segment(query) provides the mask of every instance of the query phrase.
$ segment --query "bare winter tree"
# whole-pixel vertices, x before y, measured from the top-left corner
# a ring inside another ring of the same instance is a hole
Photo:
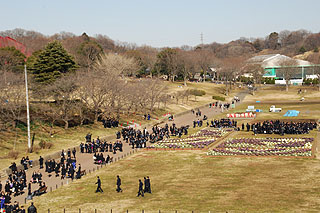
[[[143,62],[147,67],[150,71],[150,75],[152,79],[152,73],[157,60],[157,55],[158,51],[152,47],[144,46],[145,47],[141,47],[139,50],[141,53],[141,58]]]
[[[20,120],[22,110],[26,109],[25,103],[26,103],[24,88],[24,82],[23,75],[9,72],[7,74],[7,79],[1,78],[0,79],[0,121],[5,129],[10,126],[16,127],[16,122]]]
[[[74,108],[76,100],[76,91],[78,87],[76,83],[75,78],[72,76],[68,75],[63,77],[56,81],[48,88],[49,93],[52,94],[53,97],[55,101],[55,106],[51,106],[56,108],[58,109],[53,109],[53,110],[60,119],[65,123],[65,128],[66,130],[69,126],[69,121],[73,115],[72,113],[74,112],[75,108]]]
[[[320,57],[319,52],[315,52],[311,54],[310,54],[307,59],[309,61],[313,63],[314,65],[313,70],[314,68],[314,74],[317,75],[318,79],[318,89],[320,92]]]
[[[195,72],[196,68],[196,63],[194,59],[194,55],[193,52],[189,52],[180,50],[181,51],[177,51],[178,68],[179,68],[181,74],[182,74],[184,81],[184,86],[187,86],[187,81],[191,74]]]
[[[152,112],[157,102],[158,103],[160,101],[161,97],[165,92],[166,86],[161,80],[155,79],[146,79],[141,81],[140,80],[140,84],[141,88],[144,88],[144,93],[147,95],[143,97],[148,101],[148,103],[150,112]],[[144,107],[146,107],[145,105]],[[146,111],[146,108],[145,109]]]
[[[132,58],[131,58],[117,54],[109,53],[102,56],[100,61],[98,61],[95,67],[95,69],[102,71],[107,75],[118,76],[122,76],[122,77],[135,75],[138,69],[138,67],[136,61]]]
[[[282,75],[286,82],[286,90],[288,93],[289,89],[290,79],[296,76],[298,71],[296,65],[297,67],[297,64],[296,60],[289,58],[280,62],[279,65],[280,66],[279,73]]]
[[[21,74],[17,74],[11,72],[7,73],[7,77],[6,81],[4,78],[0,78],[0,131],[5,130],[11,125],[15,131],[15,137],[13,149],[15,149],[17,140],[17,129],[16,127],[19,122],[21,122],[21,116],[22,112],[26,109],[26,104],[25,106],[26,101],[24,89],[24,80]],[[0,73],[0,77],[1,75],[4,73]]]
[[[260,64],[256,64],[250,63],[251,64],[246,64],[242,69],[244,73],[248,73],[252,75],[253,79],[255,84],[259,84],[261,83],[261,79],[264,74],[264,69]],[[254,95],[254,88],[252,91],[252,95]]]
[[[95,71],[93,70],[89,72],[85,71],[79,71],[77,74],[77,78],[78,90],[77,88],[78,95],[81,100],[86,106],[86,107],[94,112],[94,120],[97,121],[98,119],[99,114],[104,106],[109,94],[108,86],[106,85],[112,85],[112,78],[111,78],[103,72],[99,71]]]
[[[203,72],[204,73],[204,77],[203,81],[205,81],[208,70],[212,67],[214,67],[216,66],[215,62],[217,61],[212,53],[213,52],[211,52],[207,50],[203,50],[200,48],[195,51],[196,61],[197,64]]]
[[[232,58],[227,58],[223,60],[221,66],[222,66],[220,70],[219,68],[219,75],[225,83],[226,85],[226,89],[225,93],[228,97],[229,92],[232,88],[232,81],[234,81],[236,76],[240,71],[244,60],[242,57],[234,57]],[[229,85],[230,83],[230,87]]]

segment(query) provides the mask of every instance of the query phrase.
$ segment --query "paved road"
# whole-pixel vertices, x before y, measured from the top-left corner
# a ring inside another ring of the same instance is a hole
[[[27,175],[27,180],[30,180],[33,172],[36,171],[40,171],[43,176],[43,180],[46,184],[48,188],[47,193],[55,189],[67,184],[73,180],[69,179],[61,180],[60,177],[55,177],[54,173],[49,178],[48,173],[44,172],[44,169],[39,170],[39,167],[33,167],[35,168],[28,169],[26,173]],[[76,156],[77,164],[81,164],[82,170],[86,170],[87,173],[92,172],[102,167],[94,164],[93,158],[93,154],[90,154],[77,152]],[[174,117],[174,123],[179,127],[183,125],[188,125],[193,126],[193,120],[198,118],[190,111],[183,114]],[[103,154],[106,158],[107,153],[115,160],[122,158],[134,153],[139,150],[133,150],[130,145],[124,142],[123,148],[123,152],[118,151],[115,155],[111,152],[106,153],[105,151]],[[209,109],[208,105],[206,106],[200,107],[200,111],[202,112],[202,116],[205,115],[209,118],[221,113],[220,109],[214,107]],[[24,204],[27,194],[27,190],[25,190],[25,193],[19,196],[12,198],[12,202],[17,201],[21,204]],[[246,97],[247,91],[242,91],[237,96],[242,100]],[[38,184],[32,184],[32,191],[38,189]],[[108,136],[109,141],[117,139],[114,134],[112,137]],[[169,124],[173,122],[163,122],[163,123],[159,125],[165,125],[165,123]],[[151,126],[146,129],[151,130]]]

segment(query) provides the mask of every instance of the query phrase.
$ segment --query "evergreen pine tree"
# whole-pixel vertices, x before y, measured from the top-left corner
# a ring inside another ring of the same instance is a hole
[[[36,59],[31,68],[35,81],[42,84],[49,84],[53,82],[63,74],[68,73],[75,70],[76,66],[72,56],[68,54],[66,50],[62,47],[61,43],[57,41],[53,41],[46,46],[44,50],[39,53]]]

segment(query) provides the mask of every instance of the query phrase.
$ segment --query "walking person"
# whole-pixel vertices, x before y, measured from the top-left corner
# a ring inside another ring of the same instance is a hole
[[[101,181],[98,175],[97,177],[97,183],[96,181],[97,186],[96,193],[99,192],[103,193],[103,191],[101,187]]]
[[[141,195],[143,197],[144,197],[143,184],[140,178],[139,181],[139,186],[137,198],[138,197]]]
[[[118,174],[117,177],[117,185],[116,183],[117,187],[116,191],[118,192],[122,192],[122,189],[120,188],[121,184],[121,180]]]
[[[147,192],[150,193],[151,193],[151,185],[149,176],[148,175],[146,181],[148,186],[147,189],[148,189]]]
[[[148,190],[148,186],[146,177],[144,177],[144,190],[143,190],[145,194]]]

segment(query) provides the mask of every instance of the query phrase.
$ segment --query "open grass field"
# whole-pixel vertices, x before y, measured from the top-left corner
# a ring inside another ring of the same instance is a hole
[[[249,157],[207,157],[203,151],[145,151],[132,156],[99,170],[97,173],[89,175],[80,180],[45,195],[33,199],[40,212],[46,212],[49,207],[51,212],[62,212],[65,207],[67,212],[79,212],[79,208],[84,212],[94,212],[94,208],[101,212],[110,212],[110,208],[115,212],[125,212],[128,208],[129,212],[139,212],[143,209],[147,212],[173,212],[177,210],[181,212],[227,212],[320,212],[320,187],[319,183],[320,173],[320,161],[315,159],[281,158]],[[145,198],[136,197],[138,189],[138,180],[148,175],[151,180],[152,194],[146,194]],[[99,175],[102,181],[103,194],[94,194],[95,188],[96,175]],[[116,175],[120,175],[122,182],[123,194],[115,191]]]

